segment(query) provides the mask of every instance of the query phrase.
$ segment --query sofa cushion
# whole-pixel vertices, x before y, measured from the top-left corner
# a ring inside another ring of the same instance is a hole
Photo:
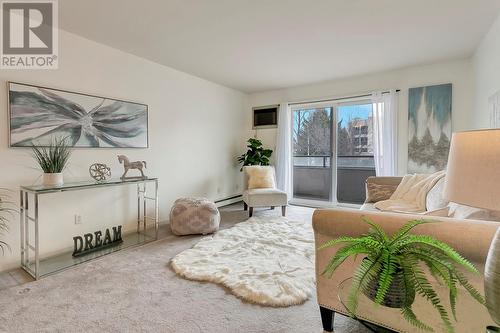
[[[267,188],[274,188],[275,186],[273,168],[266,166],[249,166],[245,168],[248,178],[248,189]]]
[[[368,183],[367,181],[366,185],[367,191],[367,195],[366,202],[373,203],[380,201],[389,199],[394,192],[398,186],[399,185],[378,184],[372,183]]]
[[[444,177],[437,181],[436,183],[427,194],[426,199],[426,211],[434,211],[441,208],[448,206],[448,201],[444,199],[443,193],[444,189],[445,178]]]
[[[424,215],[433,216],[444,217],[448,217],[449,211],[449,206],[447,206],[434,210],[425,212]]]

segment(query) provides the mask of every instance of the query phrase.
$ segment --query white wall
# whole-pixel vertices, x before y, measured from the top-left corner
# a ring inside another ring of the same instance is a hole
[[[488,107],[488,98],[500,90],[500,14],[489,31],[485,36],[476,51],[473,57],[473,61],[475,85],[475,102],[474,109],[477,114],[475,118],[475,127],[480,128],[490,128],[490,117]]]
[[[448,83],[453,83],[452,118],[453,131],[473,128],[472,122],[475,116],[472,110],[474,96],[473,91],[471,62],[467,59],[414,67],[362,76],[343,79],[285,89],[266,92],[251,94],[249,98],[248,113],[247,118],[251,113],[251,107],[256,106],[274,104],[284,102],[297,102],[318,99],[349,96],[357,95],[374,91],[392,89],[401,89],[399,96],[398,160],[398,174],[405,174],[407,169],[407,156],[408,98],[408,88],[437,84]],[[257,131],[257,136],[262,139],[265,145],[275,150],[275,143],[276,129],[263,129]],[[248,133],[255,134],[250,128]]]
[[[224,198],[241,192],[240,173],[235,158],[243,150],[246,133],[241,133],[247,120],[243,112],[246,101],[245,94],[134,56],[63,31],[60,31],[60,58],[58,70],[0,70],[0,84],[4,86],[6,81],[16,81],[146,103],[149,107],[149,149],[81,149],[74,151],[70,164],[65,173],[66,180],[77,179],[89,179],[88,166],[98,160],[111,166],[114,176],[121,176],[122,168],[116,160],[117,154],[125,154],[134,160],[144,160],[148,162],[147,175],[160,177],[160,220],[166,220],[173,200],[182,196],[205,196],[211,199]],[[43,252],[54,252],[62,246],[71,246],[73,236],[100,229],[102,224],[115,225],[134,221],[136,214],[135,188],[116,188],[112,189],[59,193],[42,198],[41,205],[41,244]],[[6,89],[0,89],[0,159],[1,163],[0,186],[16,190],[14,198],[17,202],[17,191],[20,184],[32,184],[38,180],[41,173],[36,168],[29,149],[8,149]],[[12,223],[10,232],[3,238],[12,246],[12,252],[0,258],[0,271],[19,265],[19,224],[16,218]],[[83,224],[75,225],[73,221],[75,213],[82,214]]]

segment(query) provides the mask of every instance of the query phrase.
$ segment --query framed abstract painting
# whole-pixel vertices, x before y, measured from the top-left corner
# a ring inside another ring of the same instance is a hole
[[[11,147],[30,147],[34,144],[41,146],[47,145],[56,138],[65,138],[68,143],[77,148],[145,148],[149,147],[148,138],[148,105],[103,97],[20,83],[8,82],[9,114],[9,142]]]
[[[408,173],[430,173],[445,169],[447,164],[450,142],[452,131],[452,84],[443,84],[441,85],[436,85],[409,89],[409,95],[408,132],[409,136],[408,147]]]

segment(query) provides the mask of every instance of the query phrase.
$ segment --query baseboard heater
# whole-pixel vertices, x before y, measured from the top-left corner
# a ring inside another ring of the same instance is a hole
[[[225,198],[222,198],[214,201],[217,206],[219,207],[228,205],[242,200],[242,194],[238,194],[240,195],[236,195]]]

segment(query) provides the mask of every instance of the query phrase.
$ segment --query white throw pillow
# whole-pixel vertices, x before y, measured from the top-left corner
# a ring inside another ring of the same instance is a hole
[[[272,167],[266,166],[247,166],[245,169],[248,176],[248,189],[267,188],[275,188],[274,173]]]
[[[448,217],[459,219],[465,219],[486,220],[490,220],[490,214],[489,210],[474,207],[458,204],[459,203],[450,202],[449,205]]]
[[[426,199],[426,211],[434,211],[443,208],[447,206],[449,202],[443,198],[443,194],[444,190],[445,176],[438,181],[436,183],[427,194]]]

